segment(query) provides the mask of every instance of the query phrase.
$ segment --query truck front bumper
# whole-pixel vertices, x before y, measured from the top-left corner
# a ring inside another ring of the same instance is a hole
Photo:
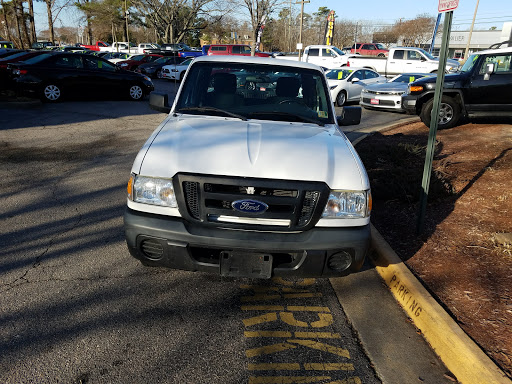
[[[417,114],[416,106],[418,98],[417,96],[413,95],[404,94],[403,96],[402,94],[401,101],[403,110],[405,110],[407,114]]]
[[[361,268],[370,243],[370,226],[325,228],[316,227],[304,232],[283,233],[239,230],[205,227],[188,223],[181,218],[143,213],[126,208],[124,219],[124,225],[127,244],[130,253],[145,265],[193,271],[200,271],[216,273],[224,276],[269,278],[273,276],[322,277],[333,277],[347,275]]]

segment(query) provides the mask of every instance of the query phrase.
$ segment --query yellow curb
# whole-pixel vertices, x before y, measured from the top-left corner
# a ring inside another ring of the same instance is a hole
[[[371,257],[377,271],[402,307],[446,366],[456,377],[461,384],[508,384],[512,382],[499,368],[469,337],[426,290],[397,255],[372,224],[371,229],[371,236],[372,246],[375,251]]]

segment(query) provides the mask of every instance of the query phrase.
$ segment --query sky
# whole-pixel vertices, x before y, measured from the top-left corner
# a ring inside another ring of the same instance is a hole
[[[312,14],[317,11],[319,7],[325,6],[335,11],[339,19],[345,19],[353,21],[371,21],[376,25],[387,25],[392,24],[402,18],[402,20],[413,19],[420,14],[428,14],[437,17],[439,0],[364,0],[360,2],[341,0],[312,0],[304,5],[304,12]],[[487,30],[494,26],[498,29],[502,28],[503,22],[512,21],[512,0],[480,0],[475,25],[475,30]],[[477,0],[459,0],[459,6],[454,12],[454,17],[451,30],[469,30],[473,17]],[[36,17],[36,30],[40,31],[48,28],[45,4],[44,2],[34,2]],[[80,14],[75,10],[61,13],[55,26],[78,26]],[[293,6],[296,11],[300,11],[300,3],[296,5],[297,0],[291,0]],[[289,4],[288,0],[282,0]]]

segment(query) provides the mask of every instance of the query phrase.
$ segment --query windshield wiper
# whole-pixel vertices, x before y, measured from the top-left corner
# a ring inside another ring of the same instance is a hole
[[[278,116],[292,117],[299,121],[304,122],[315,124],[323,127],[325,124],[319,121],[312,118],[307,117],[290,113],[286,112],[276,111],[272,111],[264,112],[266,111],[263,111],[259,112],[251,112],[247,115],[251,117],[256,116],[267,115],[271,116],[280,115]]]
[[[238,118],[244,121],[247,121],[247,118],[245,116],[234,113],[221,109],[213,107],[185,107],[177,110],[177,112],[215,112],[223,114],[231,117]]]

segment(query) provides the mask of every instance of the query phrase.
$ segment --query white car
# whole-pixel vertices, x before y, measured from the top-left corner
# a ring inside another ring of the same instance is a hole
[[[175,80],[182,80],[187,69],[191,62],[192,62],[193,58],[190,58],[178,64],[166,65],[162,67],[161,75],[162,73],[162,78],[166,79]]]
[[[387,81],[387,78],[372,70],[364,68],[343,67],[338,69],[332,69],[325,73],[328,83],[332,99],[337,106],[343,106],[346,102],[355,101],[359,101],[361,92],[364,87],[370,84],[383,83]]]
[[[427,76],[433,76],[433,74],[417,73],[407,73],[398,75],[387,82],[369,85],[362,90],[360,98],[360,105],[365,108],[395,110],[393,111],[405,112],[401,103],[401,95],[405,93],[407,90],[409,83],[413,82],[420,78]]]
[[[103,57],[105,58],[111,62],[115,64],[121,61],[129,60],[129,59],[135,55],[137,54],[135,53],[131,54],[127,53],[116,52],[112,52],[107,55],[109,57]]]

